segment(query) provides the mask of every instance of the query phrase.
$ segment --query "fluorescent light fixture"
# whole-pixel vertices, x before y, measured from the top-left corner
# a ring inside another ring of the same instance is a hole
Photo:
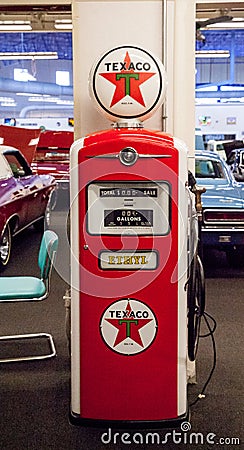
[[[73,106],[74,104],[75,103],[71,100],[58,100],[57,103],[59,105],[68,105]]]
[[[230,56],[230,52],[227,50],[210,50],[206,51],[196,51],[195,54],[196,58],[229,58]]]
[[[218,91],[218,87],[216,86],[207,86],[205,87],[200,87],[195,89],[197,93],[198,92],[202,92],[209,91],[215,92]]]
[[[208,98],[199,98],[195,99],[195,103],[198,105],[205,104],[203,105],[208,104],[219,104],[220,98],[212,98],[206,97]]]
[[[63,19],[59,20],[55,20],[55,24],[54,25],[55,29],[72,30],[73,26],[72,25],[72,20],[70,19]]]
[[[17,104],[14,102],[1,102],[1,106],[4,107],[15,107]]]
[[[52,97],[48,96],[50,97],[44,96],[38,97],[34,96],[36,97],[30,97],[29,96],[28,101],[33,102],[39,102],[56,103],[58,101],[58,97]]]
[[[26,97],[33,96],[31,97],[36,96],[38,97],[43,95],[41,94],[32,93],[16,92],[16,95],[19,96],[28,96]]]
[[[0,31],[10,32],[13,31],[13,32],[20,31],[31,31],[32,29],[31,25],[0,25]]]
[[[5,21],[0,21],[0,31],[31,31],[32,29],[31,22],[29,21],[16,20],[16,21],[7,20]]]
[[[228,22],[219,23],[208,25],[208,28],[214,29],[212,28],[224,29],[229,28],[233,29],[238,28],[244,28],[244,22],[243,18],[233,18],[232,21]]]
[[[0,102],[14,103],[15,102],[14,98],[10,97],[6,97],[2,96],[4,97],[0,97]]]
[[[54,29],[61,30],[59,29],[66,30],[72,30],[73,27],[72,24],[57,24],[55,23],[54,27],[56,28]]]
[[[221,86],[220,89],[222,91],[244,91],[244,87],[242,86]]]
[[[58,55],[57,52],[0,52],[0,60],[18,60],[27,59],[31,60],[36,59],[58,59]]]
[[[243,103],[244,101],[244,97],[235,97],[237,98],[232,98],[222,99],[221,102],[226,103]]]

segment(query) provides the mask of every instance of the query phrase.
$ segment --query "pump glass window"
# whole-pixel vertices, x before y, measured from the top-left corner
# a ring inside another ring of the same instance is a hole
[[[87,216],[87,231],[91,234],[99,234],[118,235],[122,234],[131,235],[165,235],[169,233],[170,227],[170,186],[168,182],[161,181],[159,182],[137,182],[91,183],[87,188],[88,205]]]

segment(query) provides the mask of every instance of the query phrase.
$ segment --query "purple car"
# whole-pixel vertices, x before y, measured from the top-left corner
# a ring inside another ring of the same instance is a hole
[[[9,261],[11,252],[12,238],[14,236],[26,228],[33,224],[39,230],[43,229],[46,208],[50,195],[56,184],[55,178],[50,175],[42,175],[34,174],[22,153],[15,148],[10,146],[0,145],[0,270],[6,267]]]

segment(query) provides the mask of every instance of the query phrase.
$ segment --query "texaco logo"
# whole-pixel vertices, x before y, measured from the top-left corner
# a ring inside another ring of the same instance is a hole
[[[126,355],[134,355],[140,353],[145,350],[151,345],[155,338],[157,330],[157,322],[153,312],[146,304],[134,299],[129,298],[125,299],[122,299],[110,305],[103,313],[100,324],[100,330],[104,341],[111,349],[118,353]]]
[[[122,46],[111,50],[101,57],[92,70],[90,77],[90,88],[91,94],[98,104],[99,109],[106,113],[113,120],[119,118],[129,119],[132,118],[144,119],[150,117],[155,110],[161,105],[164,98],[166,85],[164,68],[161,62],[146,51],[137,47],[129,46]]]

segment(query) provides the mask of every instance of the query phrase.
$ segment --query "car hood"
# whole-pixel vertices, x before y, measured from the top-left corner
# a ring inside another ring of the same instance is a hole
[[[41,129],[27,129],[25,128],[6,125],[0,125],[0,136],[2,140],[2,144],[11,146],[16,148],[21,151],[28,163],[31,164],[35,154],[36,148],[38,144],[41,132]]]
[[[206,184],[203,182],[197,182],[197,184],[206,187],[206,192],[202,196],[202,202],[203,208],[211,207],[212,208],[219,208],[223,209],[230,208],[244,208],[244,188],[238,183],[231,186],[219,184],[221,185]]]

